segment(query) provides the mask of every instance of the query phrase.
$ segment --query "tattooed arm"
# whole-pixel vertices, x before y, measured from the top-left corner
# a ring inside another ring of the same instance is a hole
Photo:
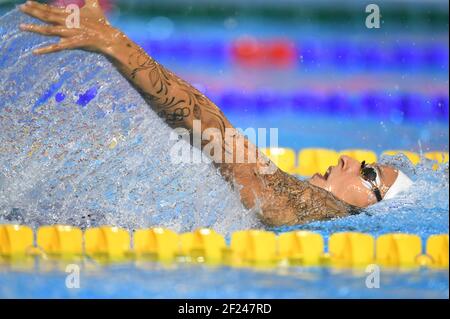
[[[216,142],[221,145],[224,145],[223,141],[226,129],[232,129],[233,127],[219,108],[195,88],[158,63],[136,44],[129,39],[124,34],[120,34],[120,40],[108,50],[107,56],[136,89],[159,116],[165,120],[167,124],[174,128],[184,128],[193,133],[202,134],[206,129],[215,128],[220,134],[218,141],[209,140],[202,141],[203,145],[212,142]],[[201,130],[195,133],[194,126],[194,120],[199,121]],[[224,161],[224,153],[222,157],[217,159],[216,163]],[[224,146],[222,151],[226,151]]]
[[[223,113],[218,107],[195,88],[158,63],[137,45],[128,39],[125,35],[120,35],[122,40],[112,47],[108,56],[122,73],[144,98],[157,114],[162,118],[173,128],[185,128],[191,133],[191,142],[195,139],[201,141],[201,145],[196,145],[203,149],[208,143],[212,150],[207,152],[226,180],[239,185],[241,198],[247,208],[253,207],[257,198],[261,197],[264,190],[260,186],[261,182],[260,178],[262,170],[269,165],[257,150],[255,146],[237,132]],[[218,134],[205,138],[205,130],[215,130]],[[239,164],[236,159],[240,151],[244,162]],[[249,162],[249,154],[255,154],[255,160]],[[240,139],[242,143],[242,149],[237,149]],[[197,129],[193,128],[197,121]],[[214,154],[219,150],[218,154]]]
[[[80,11],[80,28],[67,28],[66,21],[68,14],[64,9],[45,5],[30,1],[21,7],[22,11],[52,25],[21,25],[22,30],[62,37],[59,43],[35,50],[34,53],[41,54],[77,48],[100,53],[110,59],[119,70],[137,90],[158,115],[164,119],[172,128],[184,128],[195,134],[194,126],[197,120],[201,125],[200,135],[209,129],[215,129],[219,134],[210,136],[206,141],[199,136],[195,136],[203,143],[197,147],[203,148],[209,144],[216,145],[209,154],[226,180],[239,187],[242,203],[248,208],[257,208],[263,221],[271,225],[294,224],[305,223],[310,221],[348,215],[351,207],[333,197],[330,193],[299,180],[275,168],[271,174],[266,174],[273,164],[260,154],[255,146],[234,130],[232,125],[218,107],[192,86],[158,63],[123,33],[109,25],[96,0],[86,0],[86,4]],[[237,161],[236,155],[240,151],[243,161]],[[239,140],[243,146],[241,150],[236,150]],[[214,154],[219,149],[219,154]],[[254,160],[249,159],[254,155]]]

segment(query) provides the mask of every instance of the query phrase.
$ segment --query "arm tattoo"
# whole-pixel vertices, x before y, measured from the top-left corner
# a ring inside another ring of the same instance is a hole
[[[258,164],[252,164],[224,163],[216,163],[225,179],[231,182],[240,184],[241,201],[249,208],[259,205],[263,221],[270,225],[293,224],[301,224],[314,220],[328,219],[340,216],[344,216],[357,212],[355,208],[337,199],[330,193],[309,184],[285,173],[278,169],[274,174],[261,175],[257,172]],[[127,44],[128,60],[122,59],[119,68],[154,111],[173,128],[183,127],[193,132],[193,120],[201,120],[202,130],[209,128],[219,129],[222,135],[221,145],[223,156],[234,151],[235,140],[231,146],[225,143],[232,142],[225,138],[225,130],[233,127],[219,108],[195,88],[171,72],[147,55],[145,51],[136,45]],[[257,147],[244,138],[244,152]],[[239,133],[232,133],[233,140],[242,137]],[[202,148],[209,142],[202,139]],[[256,151],[257,163],[261,152]]]
[[[171,112],[164,110],[159,111],[158,114],[160,117],[164,118],[169,125],[175,125],[176,123],[184,121],[184,118],[190,116],[191,110],[187,107],[180,107],[175,109]]]
[[[202,120],[202,130],[210,127],[214,127],[220,130],[222,137],[222,148],[224,152],[230,152],[224,142],[226,128],[231,126],[222,111],[200,92],[191,85],[168,70],[153,59],[141,48],[136,48],[129,56],[128,61],[128,65],[132,67],[129,77],[132,83],[147,102],[157,113],[161,117],[172,127],[184,127],[192,131],[192,124],[193,120]],[[142,80],[150,82],[150,86],[143,86],[135,83]],[[208,141],[202,141],[202,145],[208,143]]]

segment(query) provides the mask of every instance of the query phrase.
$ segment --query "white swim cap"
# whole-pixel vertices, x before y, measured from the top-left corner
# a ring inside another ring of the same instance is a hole
[[[391,199],[395,197],[400,193],[406,190],[410,187],[412,186],[413,182],[409,177],[402,172],[402,171],[398,170],[398,175],[395,181],[386,193],[383,199]]]

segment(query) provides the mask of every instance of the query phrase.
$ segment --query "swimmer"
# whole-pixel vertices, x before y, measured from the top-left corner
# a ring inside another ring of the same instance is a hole
[[[226,131],[237,132],[221,110],[211,101],[191,85],[157,62],[122,32],[110,25],[96,0],[85,0],[85,5],[80,10],[80,28],[66,28],[66,19],[69,14],[62,8],[29,1],[19,7],[23,12],[49,24],[45,25],[26,24],[20,26],[21,30],[38,33],[43,35],[60,37],[60,42],[33,50],[35,54],[46,54],[63,50],[78,49],[99,53],[107,57],[141,95],[152,109],[174,129],[186,129],[190,132],[192,145],[196,134],[202,134],[208,129],[215,129],[221,132],[196,146],[205,151],[205,146],[212,143],[224,152],[208,153],[224,178],[239,190],[242,203],[246,208],[257,210],[263,222],[271,226],[303,224],[313,221],[330,219],[359,213],[361,209],[385,199],[392,198],[412,184],[411,180],[399,170],[386,165],[361,163],[347,156],[341,156],[336,166],[330,166],[324,175],[316,174],[306,182],[282,171],[276,167],[268,173],[267,167],[274,166],[255,146],[239,133],[234,133],[231,143],[225,139]],[[245,161],[233,161],[225,160],[228,153],[235,154],[239,139],[244,141],[243,145]],[[201,123],[201,133],[195,133],[195,122]],[[251,154],[256,154],[254,162],[249,160]]]

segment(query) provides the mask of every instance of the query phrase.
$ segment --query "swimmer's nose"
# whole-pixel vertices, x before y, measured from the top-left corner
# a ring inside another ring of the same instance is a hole
[[[342,166],[342,169],[348,171],[355,171],[359,172],[360,167],[361,163],[358,161],[346,155],[342,155],[339,159],[339,164],[343,165]]]

